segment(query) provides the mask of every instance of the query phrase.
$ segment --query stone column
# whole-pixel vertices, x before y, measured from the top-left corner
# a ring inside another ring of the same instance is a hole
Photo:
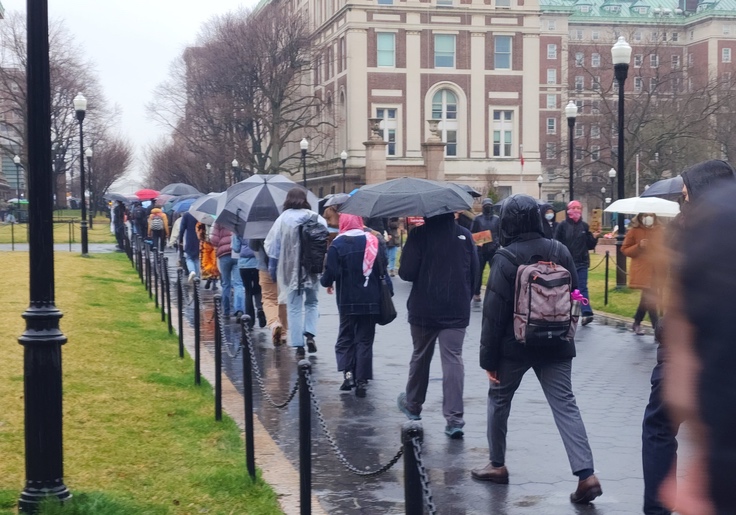
[[[365,179],[366,184],[375,184],[387,181],[386,164],[386,148],[388,143],[383,140],[380,131],[380,123],[382,119],[378,118],[369,118],[369,124],[371,135],[369,140],[363,143],[366,148],[366,156]]]
[[[421,145],[427,179],[432,180],[441,181],[445,181],[444,166],[444,154],[446,145],[439,136],[438,127],[439,120],[428,120],[430,136],[428,137],[426,142]]]

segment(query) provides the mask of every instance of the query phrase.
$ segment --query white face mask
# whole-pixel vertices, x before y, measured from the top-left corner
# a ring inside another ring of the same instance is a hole
[[[650,216],[645,216],[644,218],[643,216],[642,222],[645,227],[650,227],[653,225],[654,221],[654,217]]]
[[[545,215],[545,219],[549,221],[552,221],[554,217],[554,213],[548,213],[546,214]]]

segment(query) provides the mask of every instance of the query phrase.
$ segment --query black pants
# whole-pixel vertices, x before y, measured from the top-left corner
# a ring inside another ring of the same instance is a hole
[[[119,248],[119,249],[124,250],[124,236],[125,226],[123,225],[116,225],[114,228],[116,241]]]
[[[159,252],[162,252],[165,247],[166,243],[165,236],[165,232],[162,228],[162,230],[151,230],[152,236],[152,248],[158,249]]]
[[[648,313],[653,327],[657,326],[659,320],[658,311],[656,303],[656,298],[653,291],[650,289],[643,289],[641,295],[640,302],[634,317],[634,324],[640,324],[643,320],[647,312]]]
[[[373,345],[375,336],[375,315],[340,315],[339,330],[335,350],[338,371],[353,371],[355,381],[366,381],[372,378]]]
[[[250,318],[250,324],[252,328],[256,319],[256,309],[262,310],[262,293],[259,281],[259,273],[257,268],[239,268],[240,275],[243,283],[245,299],[245,312]]]
[[[479,248],[477,252],[478,256],[479,264],[479,273],[477,282],[475,286],[475,295],[480,295],[481,287],[483,280],[483,274],[487,263],[490,269],[490,264],[495,254],[495,251],[488,253]]]

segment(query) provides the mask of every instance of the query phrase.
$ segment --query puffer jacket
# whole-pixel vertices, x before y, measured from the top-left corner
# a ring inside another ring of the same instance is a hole
[[[217,258],[225,256],[230,256],[232,251],[232,232],[219,224],[215,223],[212,228],[210,239],[211,244],[216,248],[216,254]]]

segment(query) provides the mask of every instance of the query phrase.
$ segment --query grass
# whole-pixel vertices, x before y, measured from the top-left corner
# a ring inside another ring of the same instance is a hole
[[[89,258],[59,253],[55,255],[56,279],[56,305],[64,312],[60,327],[69,340],[63,349],[65,483],[75,497],[61,509],[55,502],[42,507],[40,514],[82,515],[215,514],[280,514],[274,492],[259,479],[252,485],[245,470],[243,442],[235,422],[226,416],[222,422],[214,422],[212,390],[208,385],[194,387],[191,360],[177,358],[177,337],[170,335],[123,254],[95,255]],[[27,307],[28,254],[1,252],[4,265],[15,272],[6,276],[4,291],[15,294],[0,296],[0,439],[0,515],[15,514],[18,496],[24,485],[23,426],[23,349],[16,342],[25,327],[20,315]]]
[[[93,221],[93,228],[88,230],[88,239],[89,243],[115,243],[114,235],[110,231],[110,222],[106,217],[98,216]],[[0,244],[10,244],[13,240],[17,243],[27,243],[28,223],[16,224],[12,228],[10,224],[0,223]],[[70,236],[68,223],[54,223],[54,243],[61,243],[65,244],[69,243]],[[81,243],[81,230],[78,217],[72,227],[72,243]],[[61,220],[56,215],[54,220]]]

